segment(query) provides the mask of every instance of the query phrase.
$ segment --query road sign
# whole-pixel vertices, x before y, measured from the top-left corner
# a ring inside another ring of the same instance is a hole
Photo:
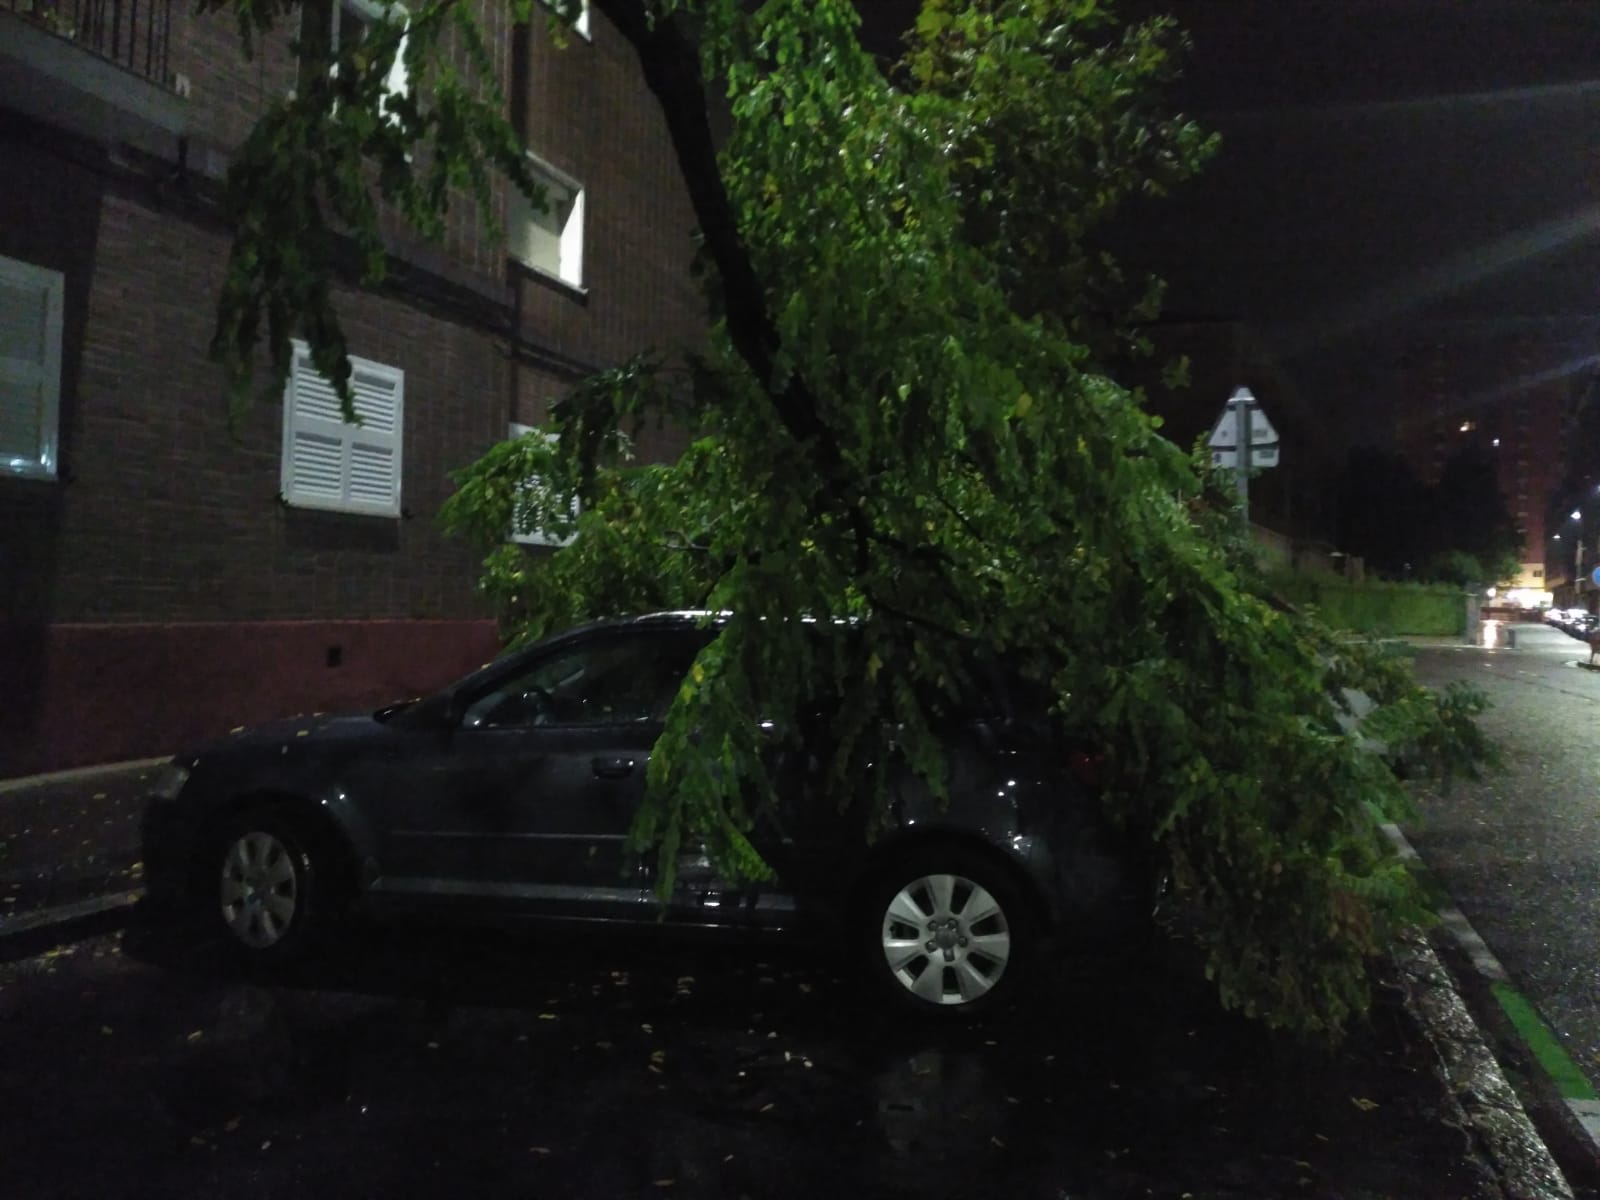
[[[1239,389],[1233,400],[1242,400],[1248,405],[1250,438],[1253,461],[1255,448],[1277,445],[1279,439],[1275,429],[1248,389]],[[1210,436],[1208,444],[1214,449],[1237,449],[1236,421],[1231,410],[1225,410],[1218,420]]]
[[[1248,464],[1251,469],[1277,466],[1279,456],[1279,439],[1276,431],[1248,388],[1239,387],[1234,393],[1214,427],[1207,443],[1211,448],[1213,465],[1234,470],[1239,466],[1240,425],[1247,424],[1249,445]]]

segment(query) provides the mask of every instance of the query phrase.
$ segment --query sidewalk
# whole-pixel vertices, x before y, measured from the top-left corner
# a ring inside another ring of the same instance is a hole
[[[1461,998],[1456,981],[1420,937],[1396,955],[1371,1028],[1359,1031],[1315,1072],[1337,1080],[1337,1101],[1316,1102],[1305,1115],[1267,1082],[1257,1090],[1243,1084],[1254,1070],[1265,1080],[1294,1074],[1293,1053],[1283,1062],[1240,1065],[1239,1089],[1229,1102],[1228,1127],[1257,1127],[1262,1138],[1299,1120],[1323,1136],[1347,1097],[1358,1117],[1368,1104],[1383,1117],[1363,1124],[1379,1134],[1362,1150],[1359,1192],[1305,1190],[1296,1168],[1284,1166],[1283,1194],[1404,1198],[1446,1194],[1422,1183],[1429,1178],[1453,1196],[1539,1200],[1568,1200],[1575,1195],[1526,1115]],[[139,827],[144,791],[159,769],[160,759],[0,784],[0,962],[15,961],[124,924],[140,894]],[[1193,1034],[1216,1020],[1168,1001],[1172,1011],[1153,1017],[1149,1037],[1169,1047],[1165,1070],[1202,1078],[1211,1052]],[[1166,1122],[1171,1100],[1155,1090],[1147,1097],[1123,1096],[1152,1121]]]
[[[143,761],[0,782],[0,942],[10,934],[75,919],[125,903],[140,889],[139,821],[143,810],[143,792],[164,760]]]

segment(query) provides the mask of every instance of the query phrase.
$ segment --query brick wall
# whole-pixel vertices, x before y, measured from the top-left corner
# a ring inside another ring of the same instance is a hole
[[[598,11],[592,14],[592,42],[572,37],[565,48],[556,47],[542,21],[532,25],[525,121],[528,149],[586,187],[585,297],[527,273],[520,281],[524,328],[557,351],[586,362],[609,363],[651,345],[665,349],[701,341],[705,327],[704,302],[690,274],[694,217],[658,104],[640,74],[632,48]]]
[[[447,473],[473,460],[503,434],[508,367],[491,336],[394,300],[354,292],[340,295],[351,352],[406,371],[402,498],[409,520],[327,514],[284,507],[279,501],[282,406],[260,403],[230,432],[220,372],[205,357],[227,240],[113,194],[103,202],[76,406],[63,435],[64,486],[49,609],[55,620],[174,620],[345,617],[461,617],[481,614],[471,587],[476,562],[464,546],[443,536],[434,518],[449,488]]]
[[[449,475],[505,436],[507,419],[538,420],[571,383],[572,373],[514,366],[504,333],[511,316],[503,242],[465,204],[454,207],[443,247],[399,253],[489,300],[469,318],[414,291],[337,294],[351,353],[404,369],[406,382],[401,520],[290,509],[279,502],[282,404],[271,398],[228,427],[221,374],[206,358],[229,236],[215,216],[176,187],[170,169],[138,179],[101,150],[10,124],[0,116],[0,253],[66,273],[61,418],[61,479],[48,483],[0,477],[0,775],[163,752],[192,737],[303,708],[363,703],[437,684],[482,659],[494,638],[475,588],[477,556],[437,528]],[[529,115],[533,149],[587,185],[585,293],[525,277],[521,282],[522,339],[580,362],[603,365],[651,345],[670,349],[703,337],[703,305],[687,274],[692,216],[662,124],[625,43],[596,13],[593,42],[577,38],[558,51],[536,21]],[[175,10],[172,68],[189,80],[195,160],[226,153],[297,76],[281,30],[246,64],[230,19]],[[503,67],[511,49],[502,9],[484,1]],[[670,456],[682,443],[674,434],[650,433],[641,448],[648,457]],[[352,665],[331,674],[323,653],[331,643],[361,648]]]

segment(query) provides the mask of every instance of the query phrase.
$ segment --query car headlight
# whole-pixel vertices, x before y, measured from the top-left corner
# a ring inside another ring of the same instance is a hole
[[[175,760],[163,766],[151,786],[150,793],[152,797],[168,801],[176,799],[190,776],[190,770]]]

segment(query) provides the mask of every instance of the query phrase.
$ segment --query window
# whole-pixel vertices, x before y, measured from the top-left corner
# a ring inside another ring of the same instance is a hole
[[[534,501],[547,495],[543,482],[536,478],[529,478],[519,489],[519,498],[514,508],[513,527],[509,537],[511,541],[526,545],[561,546],[571,543],[574,534],[563,538],[550,535],[539,529],[523,530],[522,526],[532,519],[529,510]],[[515,439],[533,431],[533,427],[512,422],[509,427],[509,437]],[[575,520],[581,509],[575,496],[570,511]],[[553,435],[546,435],[550,440],[554,440]]]
[[[1542,567],[1535,567],[1532,571],[1533,578],[1542,578],[1544,573]]]
[[[461,724],[466,728],[629,724],[663,720],[707,635],[694,632],[593,638],[554,652],[492,687],[466,707]]]
[[[0,473],[54,480],[57,476],[64,281],[62,273],[0,256]]]
[[[306,4],[303,11],[303,37],[307,44],[316,48],[317,57],[324,61],[336,63],[331,69],[337,73],[336,59],[341,49],[366,41],[374,28],[388,19],[404,26],[407,20],[407,12],[403,5],[375,0],[323,0]],[[409,93],[409,80],[404,60],[407,42],[406,36],[402,33],[395,59],[390,68],[384,87],[385,98]],[[389,120],[398,119],[389,113]]]
[[[285,390],[282,465],[282,497],[292,506],[390,516],[400,516],[404,383],[404,371],[352,356],[351,388],[360,425],[344,422],[339,400],[330,382],[315,371],[306,345],[297,341],[291,373]]]
[[[571,21],[571,26],[573,30],[585,39],[591,39],[590,26],[590,14],[591,0],[580,0],[576,14]],[[555,0],[544,0],[547,6],[555,9]]]
[[[578,289],[583,287],[582,257],[585,197],[582,185],[530,154],[527,161],[533,178],[545,191],[543,211],[538,210],[515,187],[511,191],[507,219],[508,252],[513,259],[534,270],[558,279]]]

